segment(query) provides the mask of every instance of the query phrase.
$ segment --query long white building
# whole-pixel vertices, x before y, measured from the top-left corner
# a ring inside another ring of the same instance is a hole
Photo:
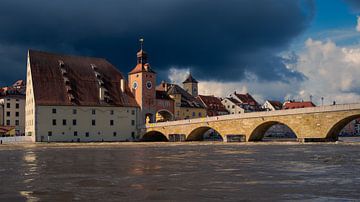
[[[29,50],[28,55],[27,67],[26,112],[26,122],[25,132],[27,136],[32,136],[34,141],[84,142],[89,141],[122,141],[131,140],[135,138],[137,134],[137,128],[139,108],[123,76],[114,66],[104,59],[100,58],[96,58],[62,55],[55,54],[37,51]]]

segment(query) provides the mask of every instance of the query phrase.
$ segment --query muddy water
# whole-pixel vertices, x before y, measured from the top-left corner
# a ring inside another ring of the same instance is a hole
[[[241,200],[292,201],[296,200],[305,201],[351,201],[360,199],[360,143],[358,139],[346,139],[346,142],[334,143],[303,144],[297,143],[248,143],[244,144],[214,143],[136,143],[96,144],[47,144],[25,145],[0,145],[0,201],[92,201],[96,200],[109,201],[157,200],[174,201],[237,201]]]

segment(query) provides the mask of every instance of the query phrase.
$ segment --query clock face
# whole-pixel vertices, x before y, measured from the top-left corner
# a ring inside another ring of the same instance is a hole
[[[152,82],[151,81],[147,81],[146,83],[146,87],[149,89],[153,88],[152,87]]]
[[[135,89],[137,89],[138,85],[139,84],[135,81],[136,82],[133,82],[132,88]]]

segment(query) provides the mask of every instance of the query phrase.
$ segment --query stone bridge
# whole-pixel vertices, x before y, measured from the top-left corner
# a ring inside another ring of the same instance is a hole
[[[143,140],[164,141],[171,139],[174,137],[180,137],[176,141],[189,141],[200,140],[203,134],[210,129],[217,131],[226,142],[229,137],[234,137],[238,136],[242,141],[258,141],[262,139],[266,131],[272,126],[278,124],[283,124],[289,127],[295,134],[299,141],[333,141],[337,140],[339,132],[349,123],[353,120],[360,117],[360,103],[354,104],[347,104],[315,107],[311,108],[294,109],[263,112],[257,112],[241,114],[202,118],[149,124],[141,128],[141,136]]]

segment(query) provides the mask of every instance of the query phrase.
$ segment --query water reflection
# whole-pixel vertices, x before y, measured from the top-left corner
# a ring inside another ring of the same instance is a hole
[[[336,144],[308,144],[294,143],[290,144],[274,143],[219,144],[199,143],[171,143],[161,144],[157,143],[125,144],[39,144],[30,148],[26,146],[0,151],[1,170],[0,177],[2,185],[0,192],[0,201],[71,201],[75,200],[86,201],[102,200],[107,201],[126,201],[161,200],[174,201],[178,200],[189,201],[201,201],[223,200],[228,201],[253,200],[257,201],[310,200],[321,198],[354,200],[360,198],[360,181],[358,175],[360,171],[360,143],[353,143],[340,142]]]

